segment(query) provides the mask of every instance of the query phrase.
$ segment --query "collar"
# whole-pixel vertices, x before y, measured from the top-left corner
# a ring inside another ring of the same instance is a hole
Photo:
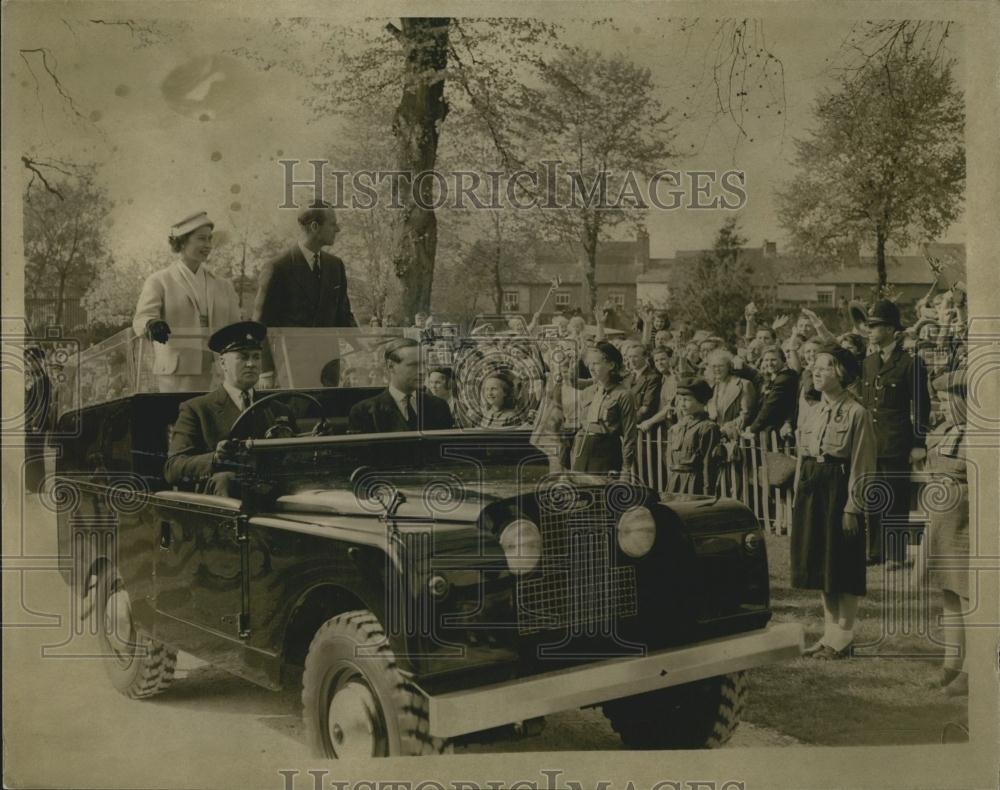
[[[850,396],[849,391],[845,388],[839,395],[832,399],[827,397],[827,396],[824,392],[821,396],[820,405],[821,410],[825,412],[838,410],[842,405]]]
[[[408,395],[397,389],[390,383],[387,388],[387,389],[393,399],[400,407],[405,409],[405,403],[408,398],[416,394],[415,392]]]
[[[879,351],[882,360],[886,362],[894,352],[897,345],[897,341],[895,339],[885,346],[880,348]]]
[[[204,263],[199,266],[198,272],[192,272],[190,268],[182,260],[178,259],[174,264],[178,269],[183,277],[193,282],[198,280],[207,278],[207,271]]]
[[[316,254],[321,254],[321,250],[315,252],[306,247],[303,242],[299,241],[298,244],[299,248],[303,255],[311,271],[314,264]]]
[[[233,386],[227,382],[223,381],[223,387],[232,401],[242,413],[243,408],[242,401],[242,393],[243,391]],[[254,389],[250,388],[249,391],[252,403],[254,399]]]

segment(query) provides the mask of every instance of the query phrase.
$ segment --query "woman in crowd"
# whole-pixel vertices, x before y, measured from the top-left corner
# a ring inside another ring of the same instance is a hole
[[[745,437],[752,438],[759,433],[771,430],[781,430],[786,423],[793,424],[798,395],[798,375],[787,367],[785,355],[779,346],[772,346],[763,350],[760,359],[760,369],[765,383],[760,398],[759,410],[753,420],[744,432]]]
[[[480,427],[487,428],[499,428],[512,427],[522,422],[514,407],[514,383],[509,374],[504,371],[494,371],[486,376],[481,387],[481,412]]]
[[[674,407],[674,401],[677,389],[677,378],[671,370],[673,351],[668,347],[655,347],[652,355],[654,368],[661,376],[661,384],[657,411],[652,416],[640,422],[638,426],[639,430],[646,432],[654,429],[657,425],[664,424],[668,427],[676,421],[676,415]]]
[[[743,429],[752,419],[755,406],[755,393],[753,385],[749,380],[733,375],[733,356],[727,349],[717,349],[708,354],[707,367],[713,386],[712,395],[707,405],[707,412],[710,418],[718,424],[723,435],[730,439],[738,438]]]
[[[142,287],[132,325],[136,335],[153,341],[153,368],[160,392],[202,391],[210,389],[213,382],[214,360],[206,345],[207,337],[217,329],[242,319],[235,290],[229,281],[215,276],[204,265],[211,252],[214,224],[203,211],[181,220],[170,229],[168,240],[171,250],[180,257],[175,263],[150,275]],[[179,336],[171,339],[172,332]]]
[[[800,349],[800,358],[803,363],[803,368],[800,374],[798,385],[798,397],[793,421],[784,423],[781,429],[782,438],[788,438],[794,433],[794,424],[803,419],[808,411],[819,403],[819,393],[814,389],[811,373],[817,351],[821,344],[817,339],[809,339],[804,342]]]
[[[573,471],[590,472],[631,471],[635,459],[636,433],[635,408],[630,390],[622,383],[623,360],[620,351],[608,341],[598,341],[588,353],[586,361],[594,383],[580,394],[578,405],[579,428],[570,454],[570,464]]]
[[[861,372],[853,355],[838,346],[825,345],[818,351],[812,370],[813,382],[822,402],[801,421],[798,433],[799,456],[796,477],[790,552],[793,588],[820,590],[824,612],[824,633],[804,654],[813,658],[826,660],[848,658],[853,640],[859,597],[866,593],[866,546],[861,524],[866,502],[864,481],[875,472],[877,442],[869,412],[845,389]]]
[[[928,438],[928,468],[934,476],[934,485],[941,486],[948,494],[936,498],[950,507],[930,507],[926,536],[928,557],[939,562],[947,558],[952,564],[931,568],[929,581],[942,590],[944,618],[942,624],[946,642],[957,647],[954,655],[946,655],[937,685],[941,686],[947,696],[964,696],[968,694],[968,676],[965,664],[966,646],[964,614],[971,611],[969,569],[955,564],[954,560],[967,560],[969,553],[969,494],[964,436],[966,416],[966,384],[965,369],[941,374],[933,380],[932,386],[942,403],[944,422],[933,430]]]
[[[711,388],[705,380],[698,378],[681,380],[678,385],[676,399],[679,420],[670,430],[668,435],[667,458],[668,477],[666,490],[675,493],[698,494],[710,494],[714,492],[721,435],[717,424],[708,418],[705,407],[711,395]]]

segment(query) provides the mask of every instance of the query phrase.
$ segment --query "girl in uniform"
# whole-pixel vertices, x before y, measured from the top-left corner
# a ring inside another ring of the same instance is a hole
[[[681,380],[677,387],[676,404],[679,420],[668,432],[667,463],[668,474],[667,491],[674,493],[697,494],[711,494],[715,489],[716,470],[721,437],[719,426],[707,417],[706,406],[713,390],[705,380],[698,378]]]
[[[570,455],[571,470],[586,472],[617,472],[632,473],[637,438],[635,408],[631,392],[622,382],[623,358],[618,349],[609,342],[601,340],[587,354],[587,365],[594,383],[580,394],[578,408],[580,424]]]
[[[866,496],[862,484],[875,472],[876,444],[871,417],[864,408],[846,389],[860,372],[855,358],[843,348],[824,345],[818,350],[812,369],[813,384],[821,396],[820,404],[805,415],[799,426],[798,437],[799,452],[791,538],[792,586],[801,589],[813,589],[821,591],[824,614],[824,632],[821,638],[805,651],[805,655],[824,660],[848,658],[853,640],[859,597],[866,593],[866,547],[861,525]]]

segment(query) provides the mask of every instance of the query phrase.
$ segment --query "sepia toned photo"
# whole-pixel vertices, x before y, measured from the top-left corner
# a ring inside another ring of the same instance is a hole
[[[641,3],[383,4],[13,0],[3,6],[3,657],[5,786],[31,788],[522,788],[993,787],[997,779],[1000,531],[996,494],[1000,404],[996,8],[991,4]]]

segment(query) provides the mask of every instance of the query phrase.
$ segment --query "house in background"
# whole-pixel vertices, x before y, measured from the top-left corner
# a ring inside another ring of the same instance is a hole
[[[532,247],[529,263],[512,272],[504,268],[501,276],[504,312],[532,316],[541,307],[555,277],[562,282],[544,308],[543,319],[560,312],[570,313],[580,311],[586,316],[590,311],[583,271],[584,251],[564,242],[539,242]],[[598,244],[596,270],[597,304],[613,303],[619,315],[633,313],[636,303],[636,286],[638,277],[650,267],[648,234],[640,231],[635,241],[618,241],[602,242]]]

